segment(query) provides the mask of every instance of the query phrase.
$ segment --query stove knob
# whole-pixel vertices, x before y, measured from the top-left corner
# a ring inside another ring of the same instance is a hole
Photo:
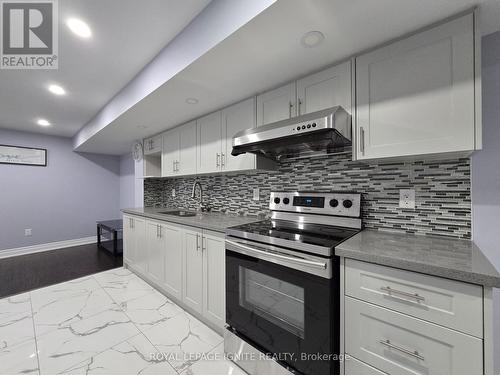
[[[331,207],[335,207],[334,208],[338,206],[339,203],[337,199],[331,199],[329,203]]]
[[[353,202],[350,200],[344,200],[343,202],[343,206],[346,208],[351,208],[353,206]]]
[[[281,198],[278,197],[274,198],[274,202],[275,204],[279,204],[280,203],[280,199]]]
[[[289,204],[290,201],[289,198],[285,198],[284,197],[283,202],[285,205]]]

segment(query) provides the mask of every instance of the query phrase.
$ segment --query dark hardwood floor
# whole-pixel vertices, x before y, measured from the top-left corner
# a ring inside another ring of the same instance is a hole
[[[116,257],[106,251],[98,249],[96,244],[91,244],[57,250],[0,259],[0,298],[1,298],[62,282],[122,266],[123,262],[121,255]]]

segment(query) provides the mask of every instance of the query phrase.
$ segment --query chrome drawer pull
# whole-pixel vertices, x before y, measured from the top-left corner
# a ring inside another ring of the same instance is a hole
[[[393,349],[423,361],[425,360],[423,356],[419,354],[418,350],[413,351],[402,348],[395,345],[390,342],[390,340],[380,340],[379,343],[386,346],[391,349]]]
[[[390,288],[392,287],[386,286],[388,287],[381,287],[380,289],[385,292],[389,295],[395,294],[409,298],[415,299],[416,301],[420,302],[425,300],[425,298],[416,293],[414,294],[409,293]]]

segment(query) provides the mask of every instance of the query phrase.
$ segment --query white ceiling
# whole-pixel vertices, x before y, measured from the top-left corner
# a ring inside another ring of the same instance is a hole
[[[129,110],[123,114],[78,148],[79,151],[118,154],[128,153],[132,141],[157,133],[255,94],[277,86],[290,80],[351,56],[362,51],[471,8],[480,2],[483,34],[500,30],[500,0],[446,0],[280,0],[273,5]],[[320,30],[326,35],[325,41],[319,47],[306,49],[299,43],[301,36],[309,30]],[[187,97],[199,98],[199,105],[189,105],[184,102]]]
[[[136,0],[63,0],[59,2],[59,70],[0,70],[0,128],[5,128],[71,137],[86,123],[204,8],[211,0],[148,0],[143,2]],[[93,34],[92,38],[87,40],[77,37],[66,27],[65,22],[68,17],[76,17],[85,20],[91,27]],[[52,81],[61,84],[68,93],[65,97],[57,97],[47,92],[46,88]],[[36,119],[41,117],[49,120],[54,126],[44,128],[36,125]]]

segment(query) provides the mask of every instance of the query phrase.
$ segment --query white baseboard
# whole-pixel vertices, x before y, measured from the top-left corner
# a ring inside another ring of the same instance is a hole
[[[96,236],[90,236],[90,237],[61,241],[42,244],[23,247],[1,250],[0,251],[0,259],[5,258],[22,255],[54,250],[76,246],[94,243],[98,242]]]

